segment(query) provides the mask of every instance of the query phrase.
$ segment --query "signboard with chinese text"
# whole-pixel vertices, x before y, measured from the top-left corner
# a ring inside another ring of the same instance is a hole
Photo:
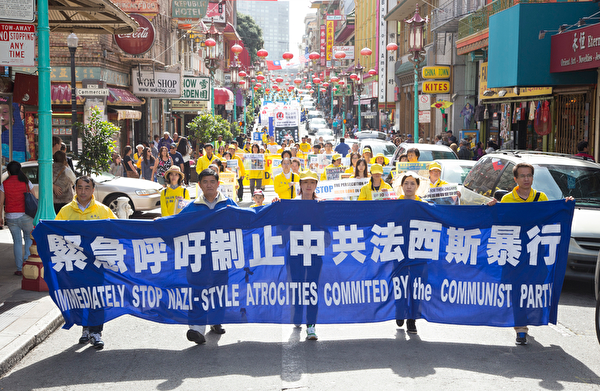
[[[333,53],[340,52],[344,52],[346,55],[345,60],[353,60],[355,59],[354,50],[354,46],[333,46]]]
[[[564,72],[591,69],[600,67],[600,24],[593,24],[593,25],[551,36],[551,45],[550,72]]]
[[[181,74],[177,73],[157,72],[144,72],[140,75],[138,69],[132,69],[132,79],[133,93],[138,96],[146,97],[175,98],[180,98],[181,94]]]
[[[548,95],[552,95],[552,87],[519,87],[519,95],[515,94],[513,88],[487,88],[487,70],[488,62],[482,62],[480,66],[479,93],[479,99],[484,100],[495,99],[499,98],[498,92],[505,90],[506,92],[502,98],[506,99],[509,98],[533,96]],[[489,90],[495,92],[495,94],[488,96],[484,95],[485,90]]]
[[[332,54],[334,39],[334,21],[327,21],[326,24],[326,59],[328,63],[328,64],[332,61],[333,57],[333,52]]]
[[[181,97],[182,100],[209,101],[210,101],[210,77],[195,77],[183,76],[183,85]]]

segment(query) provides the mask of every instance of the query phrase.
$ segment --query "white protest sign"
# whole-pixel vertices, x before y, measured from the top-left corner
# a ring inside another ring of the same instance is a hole
[[[333,200],[357,200],[360,193],[360,189],[370,181],[367,177],[362,179],[347,179],[328,181],[322,181],[318,183],[316,190],[317,196],[324,199]]]

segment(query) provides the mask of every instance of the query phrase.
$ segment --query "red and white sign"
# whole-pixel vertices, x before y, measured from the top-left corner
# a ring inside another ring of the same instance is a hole
[[[117,46],[126,53],[133,55],[140,55],[146,53],[153,46],[155,38],[155,29],[151,22],[144,16],[137,14],[130,14],[128,15],[140,25],[136,32],[127,34],[119,34],[114,36]]]
[[[597,68],[600,67],[600,24],[591,25],[591,26],[560,34],[553,35],[551,38],[551,48],[550,73],[573,71]]]
[[[417,97],[419,98],[418,109],[421,110],[430,110],[431,104],[431,96],[427,94],[421,94]]]
[[[424,111],[419,111],[419,123],[430,123],[431,121],[431,111],[429,110],[422,110]]]
[[[35,66],[35,26],[32,24],[20,24],[0,23],[0,66],[24,66],[31,67]]]
[[[111,0],[116,5],[123,11],[127,13],[157,14],[159,11],[159,7],[158,0],[138,0],[134,1],[130,0]]]

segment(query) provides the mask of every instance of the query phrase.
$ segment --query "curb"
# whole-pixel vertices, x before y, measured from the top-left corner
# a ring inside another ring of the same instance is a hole
[[[0,348],[0,376],[4,376],[8,372],[30,351],[42,342],[53,332],[61,326],[64,322],[62,315],[58,309],[48,296],[37,301],[37,304],[24,315],[10,325],[0,333],[0,335],[7,343]],[[17,332],[11,332],[10,328],[14,328]]]

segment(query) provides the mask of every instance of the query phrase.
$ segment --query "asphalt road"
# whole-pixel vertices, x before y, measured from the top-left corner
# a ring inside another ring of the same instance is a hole
[[[317,325],[318,341],[305,341],[306,327],[299,329],[291,325],[262,325],[258,324],[226,325],[227,333],[221,336],[208,332],[206,345],[195,345],[185,338],[186,326],[158,324],[127,316],[109,322],[104,328],[105,350],[96,351],[88,345],[77,345],[80,327],[67,330],[59,329],[30,353],[10,372],[0,380],[0,390],[201,390],[438,390],[442,389],[479,390],[491,389],[524,390],[544,389],[553,390],[600,390],[600,350],[594,330],[594,301],[591,288],[588,284],[570,283],[565,286],[560,301],[558,326],[531,327],[528,346],[515,346],[513,328],[477,327],[435,324],[417,320],[418,336],[408,335],[393,322],[367,324]]]

